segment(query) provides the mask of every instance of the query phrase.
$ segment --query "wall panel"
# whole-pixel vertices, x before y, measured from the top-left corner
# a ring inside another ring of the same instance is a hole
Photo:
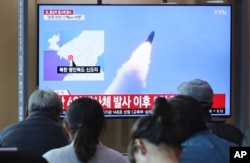
[[[1,82],[0,91],[0,99],[1,103],[0,114],[0,129],[11,123],[13,123],[17,121],[18,110],[17,105],[17,77],[18,79],[17,72],[17,50],[18,52],[17,46],[18,40],[17,36],[18,28],[17,30],[18,16],[17,18],[18,10],[18,4],[16,0],[1,0],[0,11],[1,11],[0,22],[0,59],[0,84]]]

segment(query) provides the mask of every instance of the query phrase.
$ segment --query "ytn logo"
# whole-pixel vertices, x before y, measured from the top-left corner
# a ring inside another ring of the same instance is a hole
[[[214,10],[214,14],[219,16],[223,16],[227,15],[227,11],[225,10]]]

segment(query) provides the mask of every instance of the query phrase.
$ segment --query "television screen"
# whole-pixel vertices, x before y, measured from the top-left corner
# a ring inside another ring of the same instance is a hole
[[[167,5],[163,4],[157,5],[107,5],[73,4],[38,4],[37,12],[38,18],[38,89],[49,88],[55,90],[61,97],[65,113],[70,103],[79,97],[86,96],[97,99],[102,105],[106,117],[136,117],[150,114],[154,100],[158,96],[169,98],[178,94],[177,87],[183,82],[198,78],[208,81],[214,89],[214,103],[210,113],[214,116],[230,116],[231,60],[231,6],[227,5]]]

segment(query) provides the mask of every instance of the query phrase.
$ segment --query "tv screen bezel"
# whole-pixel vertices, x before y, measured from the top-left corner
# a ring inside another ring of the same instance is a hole
[[[232,22],[233,18],[232,17],[233,13],[232,6],[231,4],[169,4],[165,3],[161,4],[88,4],[76,3],[72,3],[68,2],[70,3],[38,3],[36,4],[37,8],[36,15],[37,13],[37,20],[36,25],[37,33],[36,31],[37,39],[37,43],[36,41],[37,49],[37,74],[36,76],[37,80],[36,84],[38,89],[39,89],[39,7],[42,6],[50,5],[51,6],[79,6],[77,5],[84,6],[119,6],[117,7],[122,6],[191,6],[189,7],[198,6],[216,6],[214,7],[221,6],[225,6],[230,8],[230,55],[230,79],[229,86],[230,84],[229,96],[230,102],[229,100],[230,107],[224,110],[229,109],[229,114],[221,115],[212,114],[212,117],[226,118],[231,117],[232,111],[232,64],[232,38],[233,32],[232,34],[233,29]],[[137,118],[143,116],[147,116],[145,115],[124,115],[120,116],[119,114],[118,116],[114,115],[110,116],[104,115],[108,118]],[[62,119],[65,115],[65,112],[62,116]]]

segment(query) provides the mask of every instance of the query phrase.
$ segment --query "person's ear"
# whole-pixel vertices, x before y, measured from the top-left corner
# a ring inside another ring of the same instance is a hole
[[[134,142],[136,146],[140,149],[142,155],[145,155],[147,152],[145,145],[143,141],[139,139],[135,139],[135,142]]]

